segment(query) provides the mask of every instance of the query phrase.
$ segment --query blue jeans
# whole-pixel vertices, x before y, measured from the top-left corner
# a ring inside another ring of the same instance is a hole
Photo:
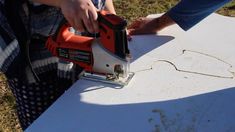
[[[169,11],[167,13],[182,29],[187,30],[194,26],[195,25],[203,19],[221,7],[225,4],[231,1],[232,0],[181,0],[178,4]]]

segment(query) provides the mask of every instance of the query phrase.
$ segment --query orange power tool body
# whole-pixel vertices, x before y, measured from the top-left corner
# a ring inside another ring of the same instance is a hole
[[[53,55],[70,62],[77,64],[81,67],[87,72],[93,73],[97,73],[105,75],[116,74],[120,75],[120,73],[126,76],[129,71],[129,61],[128,57],[129,53],[127,37],[126,30],[127,22],[119,16],[112,14],[106,11],[98,11],[98,21],[100,30],[99,33],[98,38],[92,37],[88,37],[76,34],[70,31],[71,26],[66,22],[64,22],[60,25],[56,34],[48,38],[46,46]]]

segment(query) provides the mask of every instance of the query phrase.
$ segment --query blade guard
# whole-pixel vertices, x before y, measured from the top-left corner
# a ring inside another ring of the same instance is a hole
[[[54,36],[50,36],[47,41],[46,44],[47,49],[55,56],[56,56],[66,61],[72,62],[79,65],[84,68],[84,70],[88,71],[92,71],[93,59],[91,46],[94,39],[95,38],[89,37],[84,36],[76,35],[68,30],[71,26],[64,20],[60,25],[58,29],[59,29]]]

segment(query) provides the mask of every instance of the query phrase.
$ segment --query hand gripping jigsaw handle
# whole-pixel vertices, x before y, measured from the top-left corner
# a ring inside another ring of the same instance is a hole
[[[71,27],[65,19],[60,23],[60,25],[58,29],[55,34],[55,35],[49,37],[46,43],[46,46],[51,53],[55,56],[67,61],[72,62],[79,65],[84,68],[84,70],[92,71],[93,59],[91,45],[94,39],[94,38],[77,35],[74,33],[70,31]]]

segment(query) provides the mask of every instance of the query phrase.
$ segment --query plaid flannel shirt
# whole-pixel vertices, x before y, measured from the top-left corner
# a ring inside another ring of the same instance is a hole
[[[13,73],[9,71],[15,70],[14,68],[18,66],[15,64],[20,62],[17,59],[21,53],[20,47],[18,42],[8,23],[3,10],[4,8],[4,0],[0,0],[0,5],[1,9],[0,14],[0,24],[1,22],[0,30],[2,30],[0,37],[0,71],[4,73]],[[31,59],[33,69],[35,70],[37,74],[44,73],[53,70],[57,69],[58,77],[70,79],[73,65],[72,63],[66,62],[52,56],[49,51],[44,48],[44,41],[41,42],[31,43],[29,47],[30,47],[30,61]],[[48,36],[52,29],[53,29],[52,33],[54,33],[58,26],[62,18],[62,14],[60,12],[58,8],[51,7],[39,13],[30,12],[31,16],[30,26],[31,34],[39,34],[43,36]],[[92,0],[95,6],[99,9],[103,9],[105,4],[105,0]],[[29,67],[25,67],[26,71],[26,75],[29,82],[35,82],[35,79],[32,74]],[[21,11],[21,17],[27,29],[28,12],[24,12],[28,10]],[[21,62],[24,63],[26,62]]]

